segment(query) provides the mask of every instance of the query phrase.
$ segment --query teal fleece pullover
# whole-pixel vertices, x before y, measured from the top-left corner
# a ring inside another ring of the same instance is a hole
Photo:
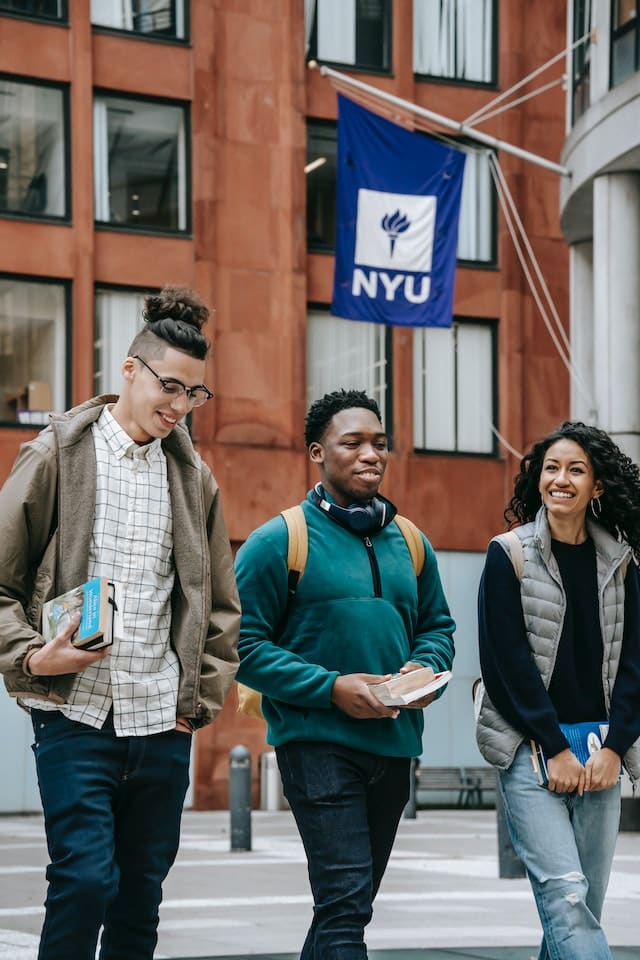
[[[280,634],[287,603],[287,529],[280,515],[254,531],[236,554],[236,576],[243,611],[238,649],[240,658],[239,681],[263,693],[262,709],[268,724],[267,741],[276,747],[292,740],[325,741],[384,756],[411,757],[422,754],[423,710],[402,708],[397,719],[353,719],[331,703],[331,692],[336,676],[353,673],[394,674],[409,659],[433,668],[434,672],[451,668],[454,654],[453,634],[455,629],[441,585],[435,554],[425,537],[425,565],[418,579],[403,535],[394,522],[370,535],[372,550],[368,551],[363,538],[340,526],[308,499],[302,503],[308,527],[309,555],[283,630]]]

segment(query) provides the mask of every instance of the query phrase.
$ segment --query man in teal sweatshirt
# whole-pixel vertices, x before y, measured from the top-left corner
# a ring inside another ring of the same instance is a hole
[[[314,917],[301,953],[301,960],[361,960],[367,956],[364,933],[409,793],[410,760],[422,753],[423,709],[437,696],[432,694],[400,709],[383,705],[368,685],[426,665],[436,672],[450,669],[454,654],[453,634],[455,627],[443,592],[434,551],[422,533],[426,559],[418,577],[405,539],[394,519],[397,509],[378,492],[387,465],[388,445],[377,404],[362,391],[339,391],[329,394],[312,404],[305,420],[305,440],[311,461],[317,464],[320,479],[302,504],[308,531],[309,555],[293,601],[288,604],[287,527],[280,515],[254,531],[237,554],[236,573],[242,608],[239,680],[262,693],[262,709],[268,725],[267,739],[275,748],[285,794],[294,815],[305,848],[314,902]]]

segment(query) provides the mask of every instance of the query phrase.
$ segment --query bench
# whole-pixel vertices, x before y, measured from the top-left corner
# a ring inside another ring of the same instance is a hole
[[[447,791],[457,793],[457,806],[461,808],[479,807],[483,806],[483,793],[489,791],[496,791],[496,772],[491,766],[467,767],[430,767],[417,765],[415,769],[415,786],[416,792]]]

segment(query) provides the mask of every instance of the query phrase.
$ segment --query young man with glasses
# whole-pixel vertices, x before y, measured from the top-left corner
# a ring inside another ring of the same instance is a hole
[[[191,732],[216,718],[236,672],[239,607],[231,553],[216,481],[194,449],[182,419],[213,396],[203,382],[209,344],[200,329],[209,315],[206,307],[189,289],[169,288],[145,299],[145,328],[136,336],[122,365],[123,387],[119,397],[98,397],[52,420],[50,426],[24,446],[0,494],[0,666],[8,692],[31,711],[35,737],[34,750],[51,862],[39,960],[93,960],[102,926],[100,960],[152,960],[156,940],[161,887],[177,853],[182,808],[188,784]],[[42,603],[97,576],[119,582],[122,599],[118,629],[111,647],[87,653],[72,644],[79,617],[46,645],[40,632]]]

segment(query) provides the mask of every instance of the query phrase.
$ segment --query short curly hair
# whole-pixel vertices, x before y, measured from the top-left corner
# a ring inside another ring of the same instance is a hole
[[[382,419],[377,402],[368,396],[364,391],[340,389],[325,395],[311,404],[305,419],[304,439],[307,447],[312,443],[320,441],[331,421],[334,416],[343,410],[355,408],[363,408],[372,411],[382,424]]]
[[[143,329],[137,334],[129,348],[128,355],[143,354],[147,359],[160,358],[169,346],[200,360],[204,360],[211,345],[200,329],[209,319],[209,309],[197,294],[192,289],[185,287],[166,286],[157,294],[150,294],[145,297],[143,315],[145,322]]]
[[[514,493],[504,513],[505,519],[511,528],[533,520],[542,502],[539,490],[539,483],[544,459],[548,448],[559,440],[568,439],[578,444],[590,459],[595,479],[601,482],[604,491],[600,498],[601,512],[596,521],[615,537],[625,540],[633,549],[636,556],[640,556],[640,469],[615,443],[606,431],[579,421],[564,421],[560,426],[532,446],[531,450],[523,457],[514,484]]]

